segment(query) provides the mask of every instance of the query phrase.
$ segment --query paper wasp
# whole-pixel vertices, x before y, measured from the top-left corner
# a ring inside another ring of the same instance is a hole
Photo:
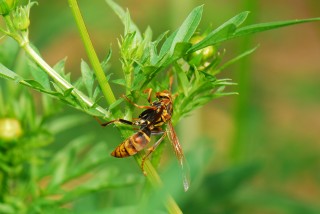
[[[151,88],[144,91],[149,94],[147,99],[150,105],[148,106],[141,106],[128,99],[126,96],[123,96],[127,101],[136,107],[142,109],[146,109],[141,113],[137,119],[130,121],[123,119],[118,119],[107,122],[100,125],[105,126],[110,124],[118,122],[134,126],[140,126],[139,131],[132,135],[115,148],[111,155],[118,158],[122,158],[134,155],[138,152],[144,149],[151,140],[151,135],[162,135],[156,143],[151,147],[147,149],[147,153],[143,158],[141,165],[142,170],[144,173],[144,163],[146,159],[159,145],[168,134],[176,156],[183,171],[183,184],[185,192],[189,187],[189,182],[187,166],[185,158],[180,144],[175,131],[172,124],[171,119],[173,112],[173,100],[170,92],[166,90],[155,93],[157,100],[152,102],[151,99],[152,90]],[[163,130],[162,127],[165,123],[167,126],[167,130]]]

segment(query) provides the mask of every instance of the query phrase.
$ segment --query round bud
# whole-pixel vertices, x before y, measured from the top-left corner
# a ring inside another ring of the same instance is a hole
[[[15,140],[21,136],[23,132],[22,129],[20,122],[16,119],[12,118],[3,118],[1,119],[0,120],[0,140],[9,141]]]

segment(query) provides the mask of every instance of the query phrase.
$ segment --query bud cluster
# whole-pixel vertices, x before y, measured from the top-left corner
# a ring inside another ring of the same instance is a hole
[[[13,23],[16,29],[20,30],[24,30],[28,29],[29,25],[30,25],[29,14],[30,8],[29,4],[26,6],[19,6],[13,13]]]

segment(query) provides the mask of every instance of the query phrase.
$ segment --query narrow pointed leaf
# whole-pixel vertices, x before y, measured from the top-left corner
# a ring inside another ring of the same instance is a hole
[[[50,86],[50,81],[48,75],[36,64],[33,61],[29,60],[29,64],[30,68],[29,70],[35,80],[40,83],[43,87],[49,90],[51,89]]]
[[[253,48],[244,52],[241,54],[233,58],[225,63],[218,69],[217,70],[214,74],[216,75],[218,73],[223,70],[227,67],[238,61],[244,57],[251,54],[252,53],[260,46],[257,46]]]
[[[141,34],[138,28],[135,24],[131,19],[129,13],[122,9],[118,4],[111,0],[106,0],[107,3],[111,8],[118,16],[122,22],[126,27],[127,29],[125,30],[127,34],[128,33],[136,32],[136,38],[140,41],[142,37],[141,38]],[[129,24],[128,22],[129,19]]]
[[[189,41],[192,36],[196,30],[199,24],[202,17],[203,8],[202,4],[201,6],[196,7],[188,16],[179,29],[173,41],[170,49],[170,53],[172,53],[174,49],[176,44],[180,42],[185,42]]]
[[[316,18],[304,19],[300,20],[296,20],[282,21],[265,23],[255,24],[243,27],[236,30],[234,37],[237,37],[255,33],[260,32],[261,32],[273,29],[284,27],[292,25],[305,23],[309,22],[320,21],[320,17],[318,17]]]
[[[174,40],[174,39],[178,32],[178,30],[177,30],[171,34],[165,41],[161,48],[158,59],[158,61],[162,59],[164,56],[170,49]]]
[[[162,47],[160,51],[159,58],[160,60],[168,51],[172,54],[174,50],[176,44],[180,42],[188,42],[196,30],[199,24],[202,17],[203,7],[204,6],[198,6],[191,12],[183,23],[178,30],[177,30],[172,34],[169,37],[165,42]]]
[[[56,63],[53,67],[54,70],[60,74],[60,75],[65,76],[65,64],[67,59],[66,57],[62,59]]]
[[[83,60],[81,62],[81,67],[82,79],[88,93],[91,98],[93,94],[94,77],[94,74],[87,63]]]
[[[10,80],[18,80],[22,78],[14,72],[10,70],[1,63],[0,64],[0,77]]]
[[[106,71],[108,66],[109,60],[111,59],[112,53],[112,49],[110,48],[108,53],[101,63],[101,66],[104,71]]]
[[[218,43],[219,42],[223,41],[225,38],[229,38],[234,33],[238,26],[240,26],[246,19],[249,13],[250,12],[246,11],[235,16],[227,21],[210,33],[201,41],[190,48],[188,52],[193,52]]]
[[[188,96],[188,90],[189,82],[187,77],[185,73],[180,66],[176,63],[174,65],[174,69],[177,75],[178,82],[179,86],[179,88],[182,88],[183,90],[184,95],[187,96]]]

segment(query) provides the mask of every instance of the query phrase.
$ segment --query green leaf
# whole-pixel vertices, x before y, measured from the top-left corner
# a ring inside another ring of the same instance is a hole
[[[162,60],[161,64],[164,68],[165,67],[169,65],[173,62],[186,55],[186,53],[191,46],[191,43],[185,42],[180,42],[176,44],[173,53],[170,55],[166,55]]]
[[[70,88],[66,90],[65,90],[63,95],[64,97],[68,97],[72,95],[71,94],[74,89],[75,88]]]
[[[174,39],[177,34],[178,30],[177,30],[171,34],[165,41],[161,48],[157,62],[163,58],[167,53],[170,49],[172,45]]]
[[[320,21],[319,17],[315,18],[296,20],[283,21],[255,24],[239,28],[238,27],[246,18],[249,12],[243,12],[226,22],[215,30],[211,32],[208,36],[198,43],[191,47],[188,53],[196,51],[208,46],[223,42],[224,41],[239,37],[265,31],[297,24],[299,24],[316,21]]]
[[[132,20],[131,21],[130,15],[128,11],[126,12],[117,4],[114,1],[110,0],[106,0],[107,3],[111,8],[118,16],[124,25],[125,27],[125,36],[127,33],[131,33],[136,32],[136,35],[135,35],[138,41],[141,41],[142,36],[138,28]]]
[[[249,13],[250,12],[246,11],[235,16],[227,21],[210,33],[201,41],[189,49],[188,53],[190,53],[218,43],[233,35],[233,34],[238,26],[242,24],[246,19]]]
[[[114,83],[122,86],[126,86],[126,83],[124,79],[116,79],[111,81]]]
[[[188,16],[179,29],[172,43],[170,50],[170,52],[173,52],[174,49],[176,44],[179,42],[185,42],[189,41],[192,36],[196,30],[200,22],[202,15],[203,9],[203,5],[196,7]]]
[[[252,53],[260,46],[257,46],[251,49],[246,51],[230,60],[225,63],[219,68],[215,71],[214,75],[218,74],[219,73],[227,67],[238,61],[244,57],[251,54]]]
[[[62,87],[61,87],[57,84],[53,82],[51,82],[53,86],[53,87],[59,94],[63,95],[64,94],[63,90],[64,91]]]
[[[98,84],[94,91],[93,96],[92,95],[93,100],[97,100],[97,98],[101,93],[101,89],[99,85]]]
[[[17,55],[18,57],[19,46],[17,42],[13,39],[11,37],[7,37],[5,38],[1,38],[0,53],[0,55],[1,63],[8,67],[13,68],[14,63],[16,63]]]
[[[162,47],[160,52],[159,59],[161,59],[166,53],[167,55],[168,51],[170,56],[173,52],[177,43],[182,42],[188,42],[196,30],[200,22],[202,15],[203,10],[203,6],[201,5],[192,10],[192,11],[185,20],[178,30],[173,33],[166,41]]]
[[[104,71],[106,71],[108,66],[108,63],[111,58],[112,54],[112,49],[110,48],[108,53],[101,63],[101,66]]]
[[[188,96],[188,90],[189,82],[186,74],[184,70],[176,63],[174,65],[174,71],[176,72],[179,86],[180,89],[181,87],[185,96]]]
[[[150,59],[151,65],[155,65],[157,63],[158,59],[157,52],[158,54],[157,49],[157,47],[159,44],[164,38],[168,33],[170,31],[165,31],[167,32],[162,33],[156,40],[152,42],[151,47],[152,49],[150,55]]]
[[[191,43],[185,42],[180,42],[178,43],[177,43],[174,49],[172,56],[173,60],[169,60],[172,62],[172,61],[180,58],[186,55],[186,53],[191,46],[192,46]]]
[[[29,84],[29,87],[31,87],[35,89],[41,90],[45,90],[41,83],[38,82],[34,80],[23,80],[23,82],[25,82]]]
[[[49,90],[51,89],[50,84],[49,76],[48,76],[46,72],[45,72],[34,62],[29,59],[28,62],[30,69],[29,70],[35,80],[41,84],[44,88]]]
[[[10,70],[1,63],[0,64],[0,77],[10,80],[18,81],[18,80],[22,79],[21,77],[14,72]]]
[[[232,38],[256,33],[278,28],[284,27],[292,25],[305,23],[309,22],[320,21],[320,17],[315,18],[306,19],[298,20],[294,20],[284,21],[272,22],[256,24],[251,25],[240,28],[236,30],[235,34]]]
[[[93,95],[94,76],[94,74],[87,63],[83,60],[81,60],[81,67],[82,79],[88,93],[91,98]]]
[[[60,74],[63,74],[64,76],[65,68],[65,64],[67,59],[66,57],[62,59],[57,62],[53,67],[54,70]]]
[[[68,57],[66,57],[62,59],[56,63],[53,67],[54,70],[60,74],[63,78],[69,82],[70,82],[70,74],[65,74],[65,65],[67,58]]]
[[[124,101],[124,100],[125,99],[121,98],[117,100],[109,106],[109,110],[111,110],[118,106],[118,105]]]

